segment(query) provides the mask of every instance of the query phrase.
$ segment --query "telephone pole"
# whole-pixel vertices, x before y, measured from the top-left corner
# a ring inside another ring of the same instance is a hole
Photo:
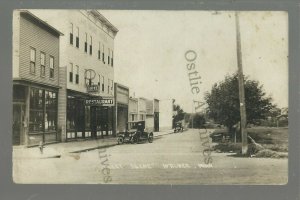
[[[238,11],[235,11],[236,29],[237,49],[237,62],[238,68],[239,92],[240,108],[241,124],[240,122],[241,127],[242,145],[242,154],[246,154],[248,150],[248,142],[246,124],[247,123],[246,116],[245,94],[244,87],[244,80],[242,64],[242,60],[241,43],[240,29],[239,20]]]

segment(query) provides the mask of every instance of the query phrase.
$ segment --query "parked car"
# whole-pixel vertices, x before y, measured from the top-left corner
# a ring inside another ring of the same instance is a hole
[[[133,122],[128,122],[127,125],[127,129],[125,132],[121,133],[118,134],[118,144],[122,144],[125,142],[135,144],[133,143],[138,143],[143,141],[147,141],[150,143],[154,142],[153,141],[153,132],[149,132],[145,131],[145,121],[137,121]]]
[[[181,122],[178,122],[175,124],[174,133],[179,132],[183,132],[183,127]]]

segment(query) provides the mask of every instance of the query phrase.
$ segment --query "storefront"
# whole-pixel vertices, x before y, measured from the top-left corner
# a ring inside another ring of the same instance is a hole
[[[118,83],[115,83],[115,97],[116,101],[115,110],[115,133],[117,134],[120,132],[124,132],[127,128],[128,117],[129,107],[128,109],[129,101],[129,88],[125,86]]]
[[[57,100],[58,88],[39,85],[31,83],[21,82],[15,81],[13,88],[13,144],[16,145],[24,144],[29,146],[38,144],[41,142],[45,143],[49,143],[58,141],[57,134],[58,134],[57,125]]]
[[[96,138],[101,137],[108,136],[113,134],[113,108],[114,102],[112,98],[103,97],[97,96],[93,96],[85,93],[81,93],[69,90],[67,92],[67,120],[66,125],[67,129],[66,140],[82,139],[87,138]],[[109,102],[103,101],[104,100],[109,100]]]

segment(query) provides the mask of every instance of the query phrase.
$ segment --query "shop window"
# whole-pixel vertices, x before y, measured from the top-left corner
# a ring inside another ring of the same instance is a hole
[[[68,96],[67,103],[67,130],[75,130],[76,118],[76,102],[74,97],[70,96]]]
[[[49,74],[50,78],[54,78],[54,57],[50,56],[50,65],[49,63],[50,67],[50,76]]]
[[[33,48],[31,48],[30,53],[30,72],[31,74],[35,74],[35,73],[36,69],[35,71],[36,57],[36,50]]]
[[[90,121],[91,123],[90,115],[90,106],[85,106],[85,125],[86,129],[89,129],[90,127]]]
[[[45,120],[44,118],[45,126],[45,131],[54,131],[56,130],[57,112],[57,96],[56,92],[49,91],[45,91]]]
[[[29,127],[29,131],[34,132],[56,131],[57,117],[57,93],[52,91],[44,90],[36,88],[31,88],[30,97],[30,108]]]
[[[73,45],[73,25],[74,24],[70,23],[70,44]]]
[[[40,62],[41,68],[40,73],[41,71],[41,77],[45,77],[45,56],[46,58],[45,53],[41,52],[40,55]]]
[[[79,27],[77,27],[76,41],[76,47],[79,48]]]

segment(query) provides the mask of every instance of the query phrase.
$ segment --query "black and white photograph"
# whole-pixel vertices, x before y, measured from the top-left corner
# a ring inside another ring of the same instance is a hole
[[[289,115],[288,80],[289,40],[288,11],[186,10],[109,10],[96,8],[87,10],[59,9],[15,9],[12,14],[12,151],[12,179],[15,184],[119,184],[152,185],[283,185],[288,184]]]

